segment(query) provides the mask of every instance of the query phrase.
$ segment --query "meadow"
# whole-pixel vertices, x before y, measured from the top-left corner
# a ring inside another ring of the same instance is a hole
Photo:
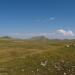
[[[41,39],[31,39],[27,40],[13,39],[2,39],[1,37],[0,42],[0,75],[75,75],[75,43],[74,45],[75,41],[75,40],[57,40]]]

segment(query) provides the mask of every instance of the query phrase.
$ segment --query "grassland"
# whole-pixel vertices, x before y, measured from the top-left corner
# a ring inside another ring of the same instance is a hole
[[[2,39],[1,37],[0,42],[0,75],[75,75],[75,46],[66,47],[66,44],[69,45],[71,44],[70,40],[39,40],[41,39],[37,40],[21,40],[13,39],[15,40],[11,39]],[[74,43],[75,42],[73,39],[72,43]]]

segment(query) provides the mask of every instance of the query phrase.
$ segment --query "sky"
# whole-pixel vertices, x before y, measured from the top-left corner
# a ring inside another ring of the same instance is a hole
[[[75,0],[0,0],[0,36],[8,35],[10,36],[17,37],[28,38],[34,36],[38,36],[42,35],[46,36],[50,38],[75,38],[75,28],[74,30],[75,26]]]

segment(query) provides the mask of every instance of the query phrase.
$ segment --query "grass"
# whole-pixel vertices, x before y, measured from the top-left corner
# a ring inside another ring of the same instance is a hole
[[[6,39],[6,40],[1,39],[0,42],[0,75],[75,75],[75,49],[74,45],[72,48],[72,46],[67,48],[66,46],[65,48],[65,44],[70,44],[69,40],[65,41],[53,40],[44,40],[46,41],[42,40],[10,40]],[[75,40],[71,41],[74,42],[74,41]]]

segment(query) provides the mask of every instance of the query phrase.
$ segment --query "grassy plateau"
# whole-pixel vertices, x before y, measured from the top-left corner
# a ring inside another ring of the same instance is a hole
[[[75,75],[75,43],[74,45],[75,41],[73,40],[57,40],[41,39],[36,39],[26,40],[10,39],[2,39],[1,37],[0,42],[0,75]]]

